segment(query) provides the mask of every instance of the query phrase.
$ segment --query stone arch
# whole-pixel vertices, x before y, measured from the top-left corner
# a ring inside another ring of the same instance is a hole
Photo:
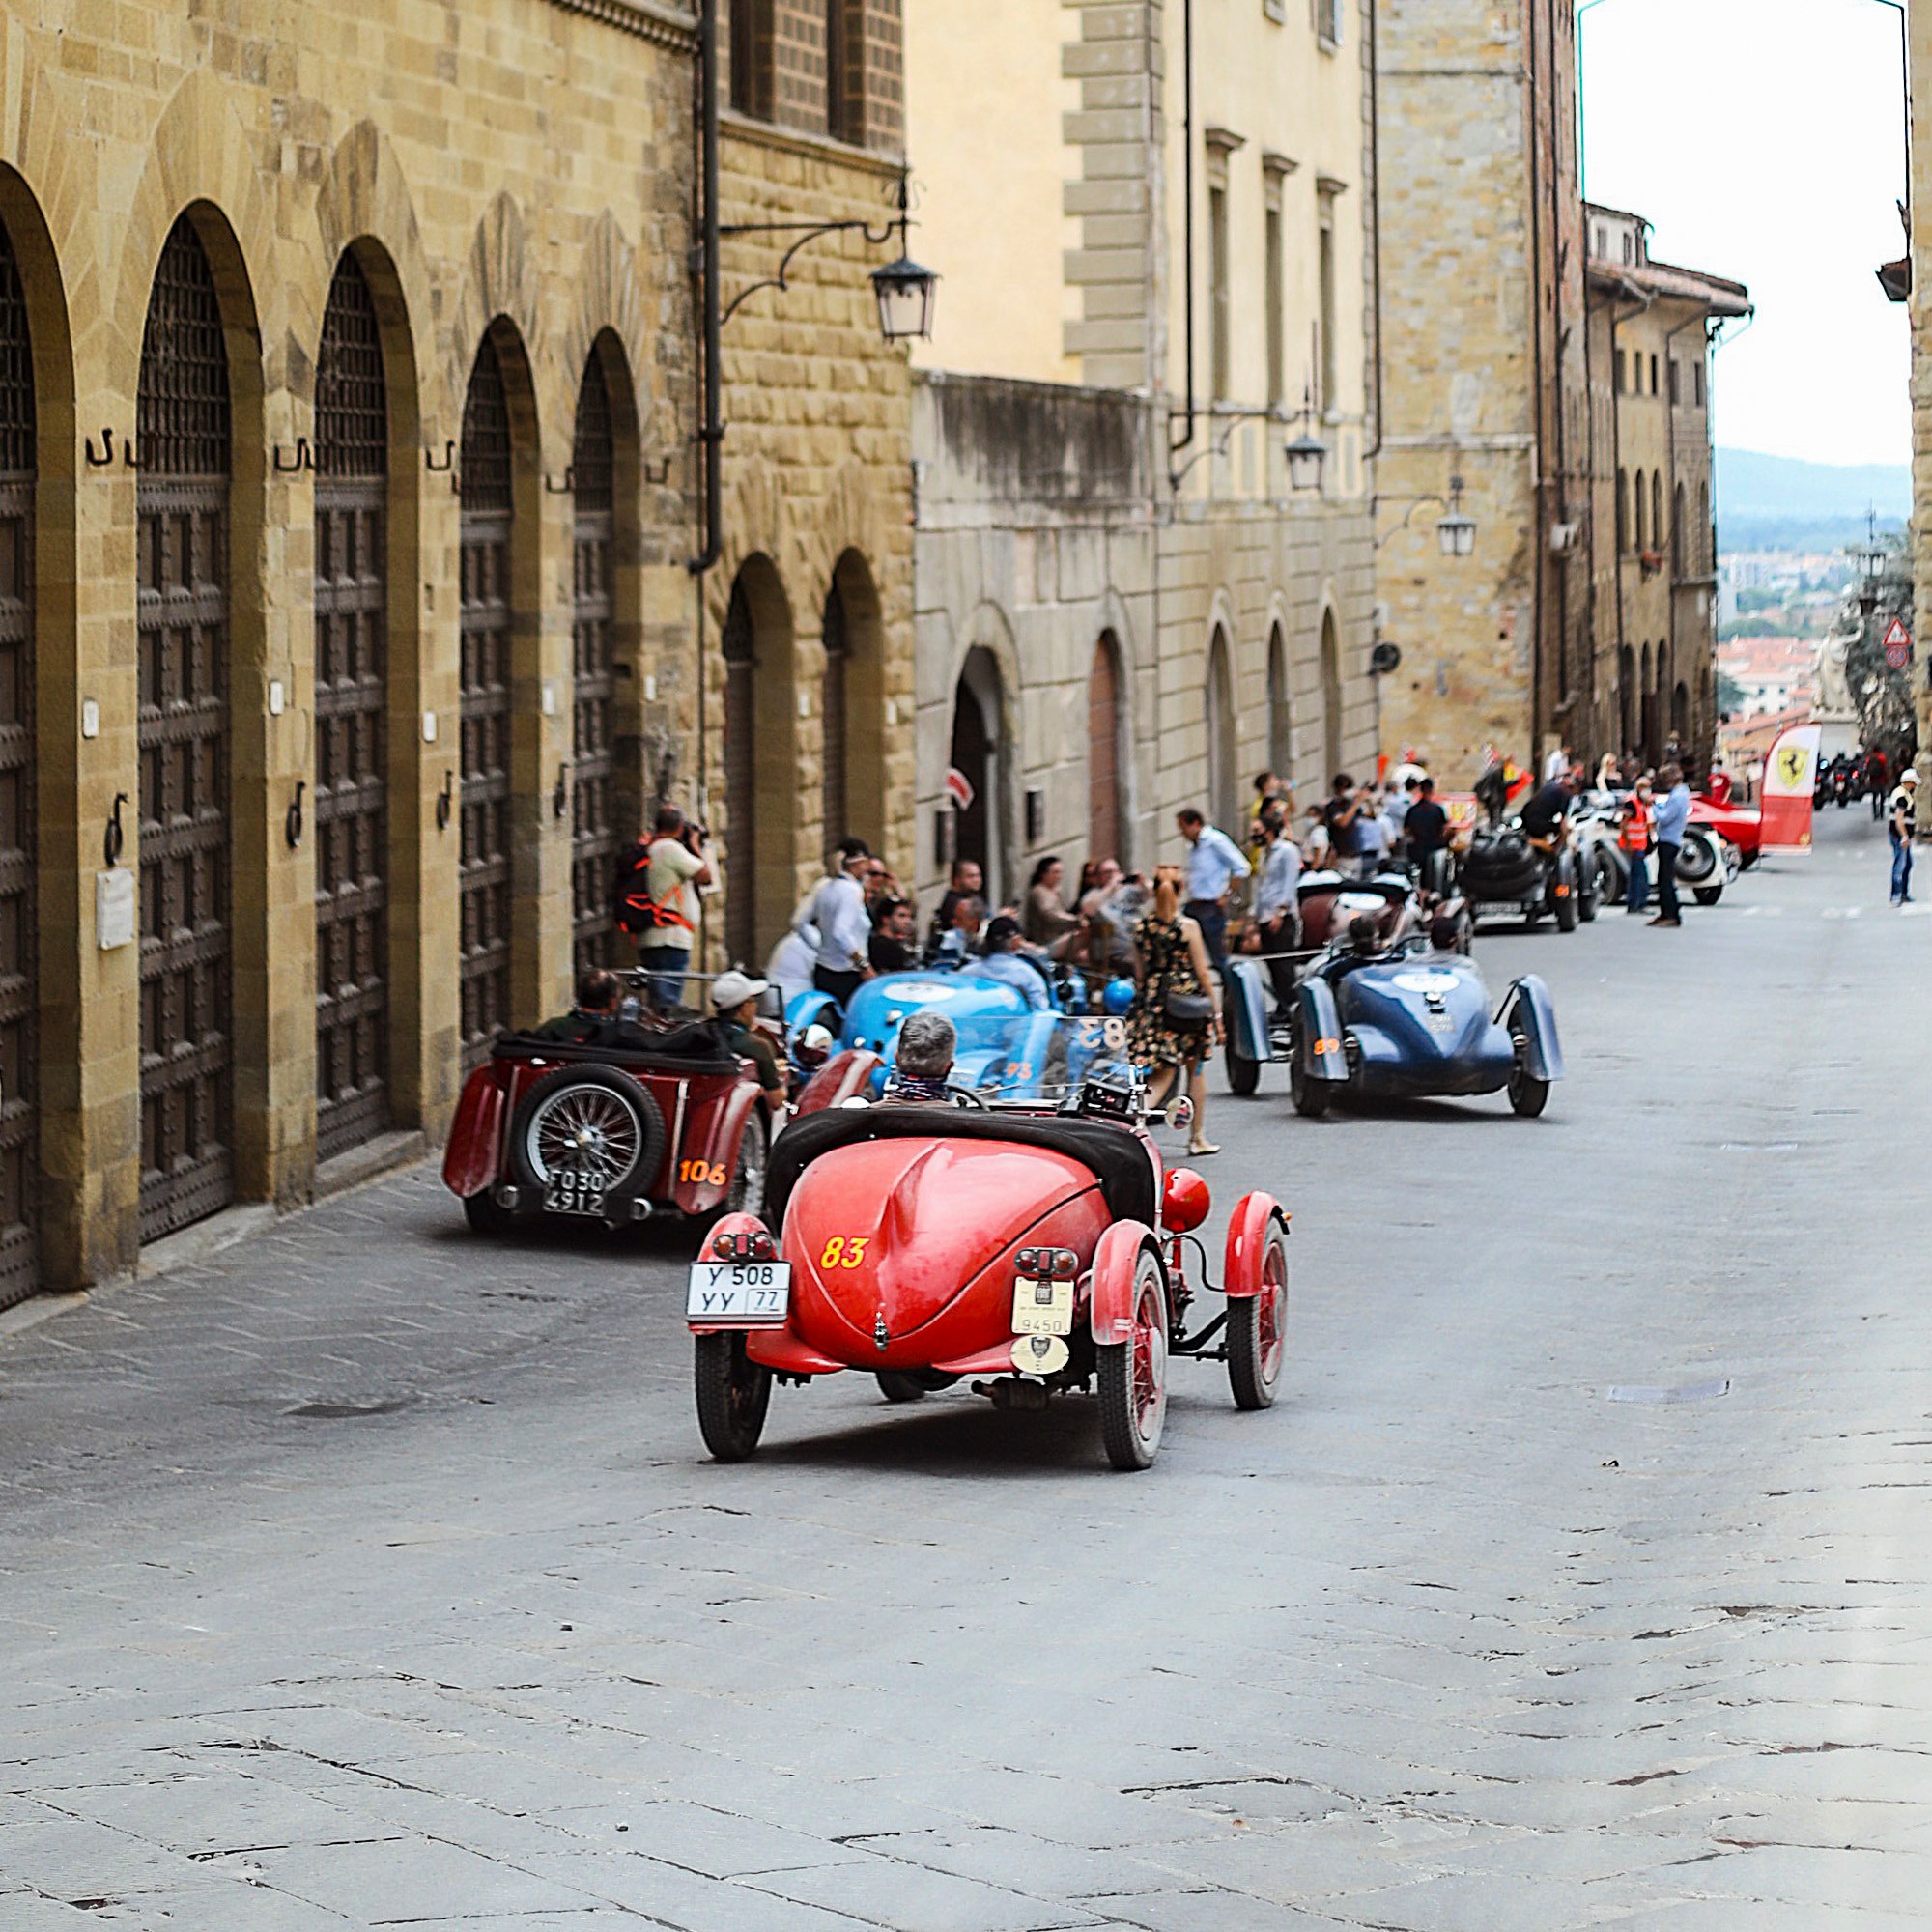
[[[637,250],[624,235],[614,213],[607,207],[594,218],[583,245],[574,298],[567,319],[554,339],[555,382],[573,397],[592,353],[598,354],[615,405],[615,379],[621,366],[626,388],[630,420],[640,438],[648,428],[655,448],[661,425],[643,423],[638,385],[650,366],[650,330]]]
[[[318,338],[332,258],[291,257],[280,242],[272,200],[239,111],[243,92],[208,68],[198,68],[182,81],[156,120],[148,158],[121,231],[119,280],[111,309],[116,325],[112,360],[114,386],[130,399],[137,388],[143,330],[156,265],[178,216],[190,212],[213,270],[231,353],[247,338],[247,394],[237,392],[235,461],[238,485],[264,461],[262,399],[291,387],[293,344],[300,344],[300,392],[309,393],[308,348]]]
[[[1270,616],[1266,660],[1267,764],[1278,776],[1292,783],[1294,778],[1292,676],[1285,617],[1277,611]]]
[[[1087,681],[1087,715],[1089,822],[1087,848],[1090,859],[1114,858],[1124,866],[1130,863],[1130,819],[1126,807],[1125,671],[1119,637],[1110,626],[1101,630],[1094,641]]]
[[[507,190],[495,195],[475,228],[441,357],[445,392],[461,409],[479,342],[501,322],[513,327],[528,376],[532,411],[538,397],[537,371],[545,365],[548,338],[540,277],[529,247],[523,213]],[[531,454],[540,470],[547,456],[539,443]]]
[[[980,705],[991,744],[990,783],[985,789],[985,886],[990,900],[996,900],[1016,882],[1022,757],[1014,730],[1014,708],[1023,686],[1015,635],[1007,611],[993,600],[982,600],[956,642],[949,688],[953,696],[953,728],[956,737],[962,692]]]

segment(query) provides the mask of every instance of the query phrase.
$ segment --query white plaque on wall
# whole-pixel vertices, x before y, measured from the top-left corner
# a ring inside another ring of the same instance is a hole
[[[114,950],[133,943],[136,935],[136,901],[134,874],[129,867],[116,867],[97,874],[97,922],[98,943],[100,950]]]

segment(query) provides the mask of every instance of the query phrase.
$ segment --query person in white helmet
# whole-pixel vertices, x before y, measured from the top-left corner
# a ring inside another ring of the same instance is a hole
[[[1892,854],[1890,901],[1893,906],[1901,906],[1911,901],[1910,885],[1913,864],[1913,843],[1916,832],[1916,794],[1919,781],[1917,769],[1907,768],[1889,801],[1888,812],[1889,840]]]

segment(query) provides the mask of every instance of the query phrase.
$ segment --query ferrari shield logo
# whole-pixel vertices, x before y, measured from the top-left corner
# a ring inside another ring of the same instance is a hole
[[[1809,750],[1801,744],[1781,748],[1777,754],[1776,768],[1781,789],[1794,792],[1801,783],[1809,762]]]

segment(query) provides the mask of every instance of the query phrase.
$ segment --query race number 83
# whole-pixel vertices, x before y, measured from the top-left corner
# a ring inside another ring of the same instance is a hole
[[[833,1236],[827,1242],[821,1255],[819,1265],[825,1269],[857,1269],[863,1265],[870,1237]]]

